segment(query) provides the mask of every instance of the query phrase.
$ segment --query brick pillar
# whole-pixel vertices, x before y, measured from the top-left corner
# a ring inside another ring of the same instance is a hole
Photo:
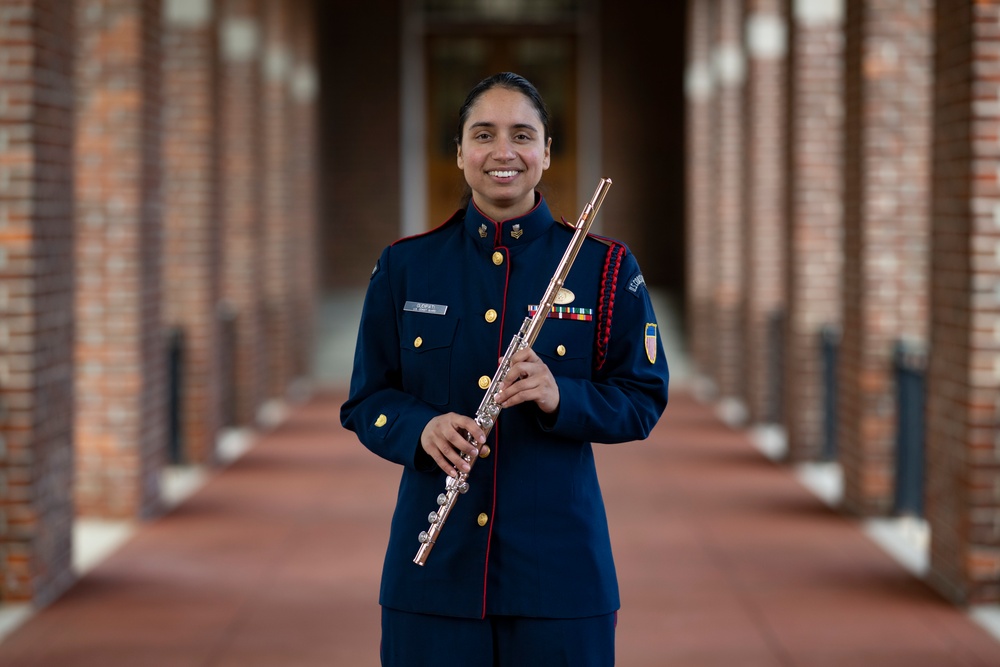
[[[744,175],[746,201],[743,261],[745,294],[745,322],[742,354],[745,364],[747,411],[752,422],[777,422],[780,417],[780,337],[776,329],[784,310],[784,177],[783,162],[785,155],[785,80],[787,45],[787,20],[781,0],[746,0],[746,35],[748,66],[744,124],[747,129]]]
[[[162,332],[160,171],[160,5],[159,1],[78,0],[75,6],[78,27],[76,73],[77,108],[76,163],[76,224],[77,236],[76,355],[77,363],[75,436],[77,452],[75,496],[79,515],[123,518],[151,516],[159,510],[159,474],[166,454],[166,351]]]
[[[844,471],[844,508],[860,515],[888,514],[893,507],[896,442],[896,408],[893,360],[894,344],[902,338],[927,342],[927,246],[929,223],[929,184],[931,88],[931,0],[848,0],[845,24],[845,167],[843,335],[838,358],[838,455]]]
[[[59,0],[1,0],[0,5],[0,490],[0,601],[33,601],[43,604],[58,596],[73,580],[71,561],[73,508],[72,489],[73,446],[72,421],[73,347],[73,225],[72,164],[73,122],[72,57],[73,29],[72,12],[60,11]]]
[[[716,109],[713,131],[716,136],[713,176],[716,188],[711,229],[715,237],[715,251],[712,263],[712,294],[713,327],[711,338],[712,352],[716,359],[714,377],[723,405],[741,405],[745,394],[742,341],[743,329],[743,181],[742,171],[744,148],[743,115],[743,89],[746,71],[745,54],[742,47],[743,13],[742,0],[716,0],[713,54],[716,88],[713,100]]]
[[[267,363],[267,398],[284,399],[293,375],[292,362],[292,310],[290,297],[293,258],[291,252],[293,233],[289,187],[290,135],[289,104],[292,57],[289,30],[289,6],[278,0],[266,0],[263,63],[264,90],[261,105],[263,116],[263,154],[264,176],[263,180],[264,252],[259,284],[264,296]]]
[[[311,1],[301,0],[294,5],[293,26],[293,64],[291,79],[290,117],[294,133],[290,138],[294,144],[289,171],[293,233],[292,260],[289,267],[292,272],[289,297],[293,307],[292,315],[294,338],[291,364],[294,377],[305,378],[311,374],[315,340],[316,312],[318,297],[318,247],[319,231],[317,226],[316,183],[318,168],[316,115],[318,82],[314,34],[316,22],[315,10]]]
[[[841,306],[842,164],[843,109],[842,102],[842,0],[795,0],[790,3],[788,123],[785,262],[787,307],[785,324],[784,387],[783,413],[788,442],[788,455],[791,460],[818,459],[822,443],[822,406],[823,396],[820,334],[824,325],[839,324]]]
[[[694,374],[703,383],[708,383],[715,373],[712,340],[712,293],[714,258],[714,235],[711,231],[714,175],[712,165],[714,130],[712,119],[714,84],[711,62],[712,26],[712,3],[708,0],[695,0],[689,9],[687,66],[685,75],[686,115],[687,227],[686,231],[687,255],[686,335]]]
[[[220,74],[220,146],[222,221],[224,244],[223,296],[235,319],[235,340],[226,341],[233,361],[232,374],[222,379],[231,386],[229,421],[239,425],[250,425],[255,422],[257,411],[264,401],[264,352],[263,299],[260,280],[264,249],[261,183],[262,178],[261,69],[262,34],[261,0],[225,0],[221,6],[220,27],[220,52],[222,64]]]
[[[164,160],[165,251],[164,255],[165,321],[170,328],[183,332],[181,400],[181,456],[184,461],[203,463],[215,460],[215,442],[220,425],[220,356],[219,335],[221,283],[221,259],[218,198],[218,145],[216,52],[217,37],[211,0],[163,0],[164,40],[164,97],[165,119]]]
[[[996,145],[1000,127],[1000,92],[995,79],[1000,1],[970,3],[936,3],[934,125],[932,181],[930,355],[928,372],[927,439],[927,519],[931,528],[931,582],[950,599],[959,603],[1000,602],[1000,389],[1000,174]]]

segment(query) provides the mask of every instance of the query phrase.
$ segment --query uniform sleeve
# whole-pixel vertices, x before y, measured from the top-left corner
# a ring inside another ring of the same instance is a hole
[[[365,446],[380,457],[413,469],[435,470],[433,460],[420,448],[419,439],[424,427],[439,411],[401,390],[400,346],[397,319],[398,304],[394,303],[391,287],[391,247],[384,250],[372,274],[362,311],[348,399],[341,408],[341,422],[344,427],[354,432]]]
[[[667,405],[669,374],[655,313],[639,267],[633,256],[627,251],[620,267],[609,321],[610,327],[605,360],[589,380],[556,376],[560,394],[559,410],[554,422],[542,426],[553,434],[573,439],[609,444],[646,439]]]

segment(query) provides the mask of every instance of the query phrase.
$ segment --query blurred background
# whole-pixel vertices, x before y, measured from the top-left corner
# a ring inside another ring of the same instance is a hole
[[[245,451],[254,438],[315,393],[347,386],[361,299],[375,260],[386,243],[439,225],[457,209],[463,186],[453,143],[459,106],[471,85],[497,70],[517,71],[536,83],[553,112],[553,160],[540,186],[555,214],[573,221],[602,176],[615,181],[594,230],[629,244],[656,299],[678,392],[690,393],[733,428],[749,433],[772,460],[795,469],[843,514],[869,521],[944,599],[958,606],[1000,603],[1000,89],[997,84],[1000,2],[983,0],[693,0],[670,2],[576,0],[0,0],[0,605],[44,605],[59,597],[134,524],[160,516],[201,479]]]

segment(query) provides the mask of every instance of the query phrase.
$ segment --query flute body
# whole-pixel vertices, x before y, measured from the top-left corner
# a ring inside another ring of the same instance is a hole
[[[476,412],[475,421],[488,437],[502,409],[495,400],[500,382],[505,378],[510,369],[512,357],[520,350],[530,347],[536,339],[551,310],[557,294],[562,287],[606,194],[612,183],[611,179],[601,178],[590,201],[586,204],[577,221],[574,233],[533,316],[526,317],[517,333],[512,339]],[[477,457],[465,453],[462,458],[470,465],[470,471],[460,471],[456,477],[447,477],[445,489],[437,498],[438,508],[428,515],[429,527],[418,535],[419,547],[413,562],[420,566],[424,565],[439,536],[441,531],[459,496],[469,491],[468,476]],[[467,440],[474,446],[481,449],[471,435],[466,434]]]

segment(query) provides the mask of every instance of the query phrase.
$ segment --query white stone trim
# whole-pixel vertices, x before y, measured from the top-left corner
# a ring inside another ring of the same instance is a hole
[[[713,68],[719,82],[723,86],[739,86],[745,81],[746,73],[746,59],[743,50],[739,44],[731,43],[717,45],[712,53],[713,59]]]
[[[261,36],[259,24],[256,20],[248,17],[231,17],[224,20],[220,27],[220,44],[222,57],[225,62],[234,63],[244,63],[259,57],[261,49]]]
[[[163,0],[163,19],[167,26],[196,29],[206,27],[212,18],[212,5],[211,0]]]
[[[839,24],[843,22],[845,10],[844,0],[794,0],[793,11],[796,22],[806,27],[820,27]]]
[[[751,58],[768,59],[783,59],[787,53],[787,27],[781,16],[772,12],[754,12],[746,18],[746,40],[748,53]]]
[[[686,70],[684,83],[686,96],[689,100],[697,102],[706,100],[712,97],[714,86],[714,78],[712,69],[705,61],[694,61],[689,64]]]
[[[282,45],[271,45],[265,50],[263,61],[263,68],[265,80],[269,82],[280,82],[285,80],[289,76],[292,64],[291,55],[288,49]]]
[[[311,63],[307,62],[303,62],[296,65],[293,69],[291,77],[291,90],[293,98],[298,102],[306,104],[315,100],[319,89],[318,76],[315,69]]]

